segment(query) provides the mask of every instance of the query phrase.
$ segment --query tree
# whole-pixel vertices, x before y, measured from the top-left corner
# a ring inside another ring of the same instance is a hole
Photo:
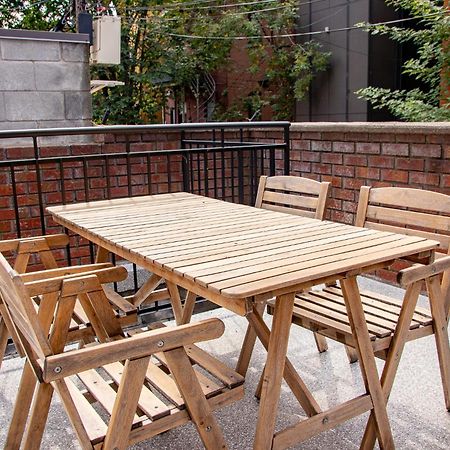
[[[54,29],[58,24],[71,10],[71,0],[34,0],[29,1],[9,0],[0,0],[0,28],[16,28],[32,30],[39,30],[48,31]],[[72,29],[72,21],[67,24]]]
[[[256,89],[250,94],[243,89],[239,102],[216,112],[216,119],[241,119],[247,117],[249,104],[254,111],[270,104],[276,119],[293,119],[295,101],[304,96],[315,73],[326,68],[327,54],[321,52],[318,43],[297,44],[291,37],[276,37],[294,32],[297,13],[297,4],[296,0],[250,2],[246,0],[234,1],[231,9],[230,3],[216,0],[152,1],[146,2],[129,0],[116,2],[118,13],[125,18],[123,25],[123,62],[119,68],[96,69],[98,76],[126,81],[125,86],[111,91],[108,99],[97,95],[95,102],[98,119],[107,102],[111,107],[111,121],[144,122],[153,120],[164,102],[168,85],[181,103],[186,92],[193,90],[195,95],[199,95],[199,89],[192,89],[214,71],[233,70],[233,62],[230,58],[230,51],[236,43],[246,43],[242,47],[247,51],[250,61],[250,69],[255,74],[263,68],[265,72],[265,83],[255,83]]]
[[[115,0],[114,6],[122,20],[122,53],[120,66],[93,66],[92,78],[108,79],[124,81],[125,85],[93,95],[94,120],[101,121],[107,109],[110,123],[144,123],[158,120],[158,116],[167,99],[169,89],[177,101],[183,102],[186,92],[193,91],[194,95],[199,95],[201,85],[215,71],[232,70],[233,62],[230,57],[231,50],[238,41],[249,55],[250,69],[253,73],[264,72],[262,83],[255,83],[255,90],[250,94],[243,90],[241,100],[215,118],[246,118],[249,104],[255,111],[269,104],[276,118],[293,119],[295,101],[304,96],[315,73],[326,68],[327,54],[321,52],[319,45],[313,42],[299,43],[289,36],[295,31],[298,4],[297,0],[262,0],[258,1],[236,0],[232,2],[221,0]],[[2,26],[17,27],[32,29],[52,29],[58,21],[73,4],[72,0],[58,1],[11,1],[0,0],[0,12],[8,12],[1,21]],[[86,2],[88,11],[95,15],[100,10],[104,13],[109,14],[109,0]]]
[[[369,87],[357,91],[359,97],[368,100],[376,109],[387,108],[392,114],[400,119],[408,121],[450,121],[450,99],[449,90],[444,88],[450,84],[450,54],[448,44],[450,37],[450,18],[447,8],[442,1],[432,0],[386,0],[387,4],[407,12],[412,18],[416,18],[417,28],[385,25],[373,26],[362,24],[372,35],[385,35],[400,43],[411,43],[416,47],[417,56],[406,61],[403,65],[403,74],[416,80],[420,86],[411,90],[394,90],[377,87]]]

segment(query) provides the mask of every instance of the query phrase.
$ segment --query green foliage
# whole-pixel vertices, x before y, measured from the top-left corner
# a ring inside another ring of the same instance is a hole
[[[442,5],[442,1],[432,0],[386,0],[387,4],[406,11],[413,17],[417,18],[420,29],[405,28],[385,25],[375,26],[362,25],[373,35],[385,35],[400,43],[411,42],[416,46],[416,56],[406,61],[403,66],[403,73],[419,82],[421,87],[409,91],[403,90],[392,90],[375,87],[370,87],[357,91],[358,96],[367,100],[377,109],[386,108],[393,114],[400,119],[408,121],[450,121],[450,102],[449,91],[443,92],[442,86],[450,86],[450,54],[448,42],[450,38],[450,15]]]
[[[249,69],[262,83],[256,83],[251,93],[243,84],[239,102],[226,108],[220,104],[216,112],[216,119],[258,117],[263,107],[271,106],[275,118],[293,119],[295,99],[301,99],[307,91],[314,74],[326,67],[327,54],[322,53],[318,44],[309,41],[301,45],[288,36],[282,38],[277,36],[294,33],[299,2],[292,0],[250,2],[246,0],[232,0],[239,6],[229,7],[230,2],[215,0],[204,2],[189,0],[114,0],[118,15],[122,18],[122,45],[121,64],[117,66],[92,66],[92,79],[122,80],[126,85],[104,91],[93,94],[94,121],[100,122],[107,109],[109,113],[108,123],[146,123],[160,120],[160,113],[167,99],[168,89],[180,102],[196,83],[202,83],[205,75],[221,71],[234,71],[230,53],[236,44],[247,50],[250,63]],[[0,0],[0,26],[51,30],[72,4],[72,0],[56,1],[10,1]],[[87,1],[88,10],[95,14],[97,3],[107,6],[110,0],[98,1]],[[248,40],[235,40],[247,36]]]
[[[23,29],[48,31],[54,28],[70,7],[71,0],[51,0],[43,1],[33,0],[29,1],[9,0],[0,0],[0,28],[19,28]]]

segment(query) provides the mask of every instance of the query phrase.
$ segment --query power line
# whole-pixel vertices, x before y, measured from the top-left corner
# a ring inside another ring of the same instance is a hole
[[[167,12],[176,10],[209,9],[207,10],[216,9],[226,9],[234,7],[238,7],[255,5],[267,3],[275,3],[277,0],[263,0],[246,2],[240,3],[236,3],[221,5],[217,5],[201,6],[193,7],[191,5],[207,3],[211,1],[218,1],[216,0],[207,0],[203,2],[198,0],[191,2],[183,3],[185,2],[158,6],[138,7],[128,7],[124,10],[131,11],[167,11]],[[300,3],[299,5],[284,4],[277,7],[280,8],[294,7],[297,8],[301,6],[312,4],[325,1],[326,0],[311,0]],[[191,7],[185,7],[190,5]]]
[[[346,27],[334,29],[326,29],[317,31],[297,33],[290,33],[277,35],[243,36],[201,36],[172,33],[166,33],[171,36],[190,39],[207,40],[237,40],[260,39],[285,38],[290,37],[312,36],[352,30],[358,29],[363,30],[364,26],[356,26]],[[401,23],[414,20],[423,19],[429,17],[440,15],[440,12],[424,15],[419,17],[415,17],[375,23],[372,24],[368,23],[365,27],[370,28],[382,25],[388,25],[396,23]]]
[[[279,7],[268,8],[256,10],[239,12],[227,13],[222,15],[222,17],[226,17],[244,15],[257,14],[259,13],[273,11],[283,9],[286,7],[284,6],[277,6]],[[149,16],[137,18],[137,20],[143,21],[149,21],[154,19],[158,19],[162,22],[167,22],[179,20],[179,18],[175,17],[169,17],[153,15]],[[120,16],[123,18],[129,18],[132,20],[136,20],[133,16]]]
[[[39,1],[26,5],[19,6],[10,10],[10,12],[13,12],[18,10],[21,11],[44,5],[45,4],[49,3],[53,0],[42,0],[40,1]]]

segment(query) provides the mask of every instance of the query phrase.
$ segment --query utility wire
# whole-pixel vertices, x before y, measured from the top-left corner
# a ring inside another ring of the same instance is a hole
[[[10,10],[10,12],[18,11],[22,11],[36,7],[41,6],[48,3],[53,0],[40,0],[42,1],[37,1],[37,2],[26,5],[19,6]]]
[[[332,29],[327,29],[309,32],[291,33],[276,35],[250,36],[229,36],[231,37],[223,36],[203,36],[172,33],[166,33],[171,36],[191,39],[206,40],[235,40],[258,39],[284,38],[291,37],[310,36],[334,33],[358,29],[361,30],[364,28],[370,28],[382,25],[387,25],[421,19],[434,16],[441,15],[440,11],[435,13],[432,13],[418,17],[407,18],[389,21],[374,23],[367,23],[366,26],[355,26]]]
[[[256,10],[239,12],[235,12],[223,14],[221,17],[229,17],[243,15],[257,14],[260,13],[273,11],[283,9],[286,7],[284,6],[277,6],[279,7],[268,8]],[[162,22],[176,21],[180,19],[176,17],[168,17],[156,15],[151,15],[153,16],[149,16],[138,18],[136,20],[145,21],[150,21],[154,19],[158,19]],[[123,18],[130,18],[132,21],[135,20],[132,16],[120,16]]]
[[[193,5],[199,2],[182,3],[170,4],[163,6],[135,7],[128,7],[124,10],[133,11],[165,11],[167,12],[177,10],[210,9],[225,9],[235,7],[249,6],[254,5],[268,3],[275,3],[277,0],[261,0],[257,1],[220,5],[215,5],[191,7],[185,7],[188,5]],[[310,1],[303,2],[297,5],[285,4],[278,6],[281,8],[293,7],[297,8],[301,6],[312,4],[325,1],[323,0],[308,0]],[[179,7],[172,7],[179,4]]]

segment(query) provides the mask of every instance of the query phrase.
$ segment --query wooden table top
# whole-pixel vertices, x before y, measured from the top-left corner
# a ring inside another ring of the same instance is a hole
[[[263,294],[293,292],[313,281],[355,270],[363,270],[400,257],[433,250],[439,243],[427,239],[361,228],[343,224],[301,217],[222,201],[186,193],[172,193],[50,207],[49,211],[57,222],[86,238],[121,256],[128,254],[132,256],[131,260],[151,270],[156,269],[161,274],[172,273],[180,280],[187,280],[188,287],[194,283],[212,293],[227,298],[241,299]]]

